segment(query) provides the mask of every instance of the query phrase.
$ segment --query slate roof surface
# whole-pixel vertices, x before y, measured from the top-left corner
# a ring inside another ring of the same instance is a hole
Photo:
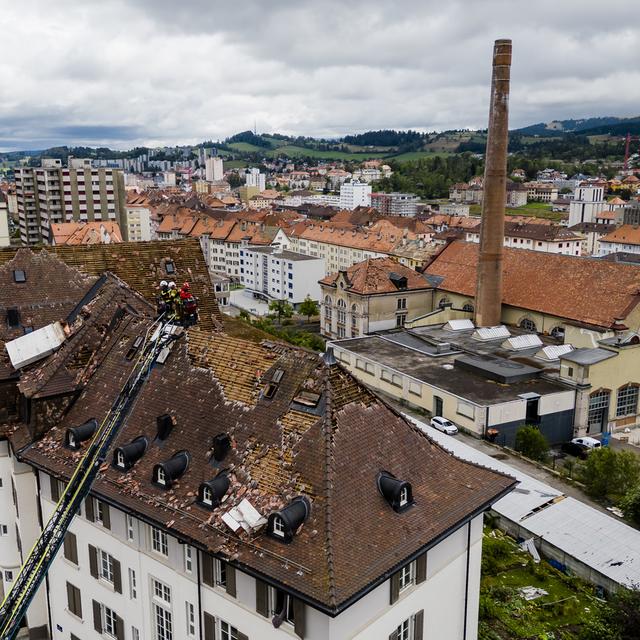
[[[619,319],[625,319],[640,302],[640,270],[631,265],[607,262],[600,260],[518,249],[504,248],[503,259],[504,286],[503,291],[503,303],[515,307],[537,311],[569,320],[600,327],[611,327]],[[477,267],[479,249],[478,244],[454,241],[445,248],[428,266],[425,273],[444,277],[439,289],[473,297],[476,291]],[[567,291],[573,291],[577,295],[567,295]]]
[[[317,354],[270,342],[259,345],[195,327],[175,343],[166,364],[156,364],[113,445],[119,446],[145,434],[151,444],[142,459],[126,474],[104,465],[91,492],[115,505],[134,510],[140,517],[168,529],[177,536],[286,587],[316,607],[335,614],[414,554],[430,546],[512,488],[514,479],[454,458],[359,384],[339,366],[327,367]],[[116,340],[62,422],[20,454],[25,461],[67,479],[83,452],[73,453],[62,446],[65,429],[93,418],[103,419],[132,366],[124,357],[131,340]],[[305,494],[311,502],[311,515],[288,546],[261,533],[237,536],[221,522],[221,515],[245,497],[264,515],[287,504],[296,495]],[[227,432],[232,438],[233,448],[222,463],[231,477],[230,495],[222,507],[210,512],[194,503],[199,484],[218,473],[211,460],[212,437]],[[395,513],[377,491],[376,475],[384,469],[412,483],[415,505],[402,514]],[[152,466],[184,448],[193,456],[189,468],[169,491],[151,484]],[[166,441],[156,441],[156,417],[167,412],[175,418],[175,426]],[[261,393],[277,368],[284,372],[275,395],[269,400]],[[301,391],[321,394],[316,408],[299,402]],[[19,443],[23,426],[13,437]],[[139,320],[136,331],[149,321]]]
[[[162,279],[173,280],[180,286],[183,281],[189,281],[193,293],[199,300],[200,325],[204,329],[214,329],[222,327],[222,316],[216,301],[207,266],[197,237],[188,239],[142,242],[130,242],[105,245],[49,247],[33,247],[29,249],[37,254],[42,251],[56,256],[70,267],[74,267],[87,276],[99,276],[109,270],[150,301],[155,304],[159,283]],[[65,279],[60,278],[55,281],[43,278],[43,290],[56,291],[50,295],[58,296],[66,287]],[[17,249],[0,249],[0,265],[12,259]],[[169,274],[166,270],[166,262],[173,262],[176,272]]]

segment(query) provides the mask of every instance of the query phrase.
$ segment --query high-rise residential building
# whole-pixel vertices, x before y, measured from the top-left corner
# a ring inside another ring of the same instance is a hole
[[[218,157],[211,157],[207,159],[205,165],[205,177],[208,182],[218,181],[223,180],[224,174],[223,166],[223,162],[222,158]]]
[[[21,241],[26,245],[50,242],[50,224],[55,223],[78,221],[116,221],[126,233],[124,178],[120,170],[109,168],[92,168],[91,160],[70,158],[68,167],[63,167],[61,161],[56,159],[43,159],[40,168],[24,167],[17,169],[15,173]]]
[[[8,203],[3,192],[0,190],[0,247],[6,247],[10,246],[9,217]]]
[[[265,174],[262,174],[258,168],[251,168],[246,170],[245,177],[245,186],[250,187],[257,187],[259,192],[264,191],[266,186],[265,178]]]
[[[569,214],[569,226],[585,222],[595,222],[596,213],[603,211],[612,209],[606,202],[605,193],[606,184],[600,183],[594,183],[590,184],[583,184],[576,188],[573,199],[570,203]]]
[[[384,193],[371,193],[371,206],[383,214],[387,215],[411,217],[417,215],[420,198],[416,195],[411,193],[398,193],[400,192]]]
[[[360,206],[371,206],[371,199],[372,187],[367,183],[356,181],[344,182],[340,188],[340,208],[352,210]]]

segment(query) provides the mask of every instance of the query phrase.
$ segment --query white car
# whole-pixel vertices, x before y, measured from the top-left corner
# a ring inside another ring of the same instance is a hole
[[[602,445],[600,441],[596,439],[591,437],[586,436],[584,437],[580,437],[572,439],[572,443],[576,444],[581,445],[587,448],[592,449],[600,448]]]
[[[434,428],[446,434],[450,435],[454,435],[458,433],[458,429],[456,425],[450,421],[443,417],[439,416],[434,416],[431,420],[430,425]]]

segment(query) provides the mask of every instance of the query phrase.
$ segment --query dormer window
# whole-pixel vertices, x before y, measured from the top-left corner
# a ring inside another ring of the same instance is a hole
[[[132,468],[135,464],[144,454],[148,446],[148,439],[144,436],[139,436],[129,443],[115,449],[113,459],[113,466],[119,470],[126,471]]]
[[[123,452],[119,449],[116,453],[116,462],[117,466],[124,467],[125,465],[125,458]]]
[[[230,482],[226,472],[222,471],[214,479],[202,483],[199,488],[198,495],[198,500],[201,506],[210,510],[217,508],[221,504],[225,497],[230,486]]]
[[[175,481],[179,479],[186,471],[190,463],[191,457],[188,451],[181,451],[174,454],[170,459],[165,462],[156,464],[153,469],[152,478],[153,483],[162,488],[171,488]]]
[[[380,493],[394,511],[400,513],[408,509],[413,505],[412,488],[410,483],[398,479],[392,474],[386,471],[382,471],[378,474],[377,481],[378,489]]]
[[[284,522],[283,522],[281,517],[277,516],[273,520],[273,527],[272,531],[273,535],[284,538],[285,534]]]
[[[206,486],[204,486],[202,492],[202,500],[203,504],[210,506],[212,506],[213,502],[213,495],[210,487]]]
[[[268,518],[267,525],[267,534],[286,543],[290,543],[293,539],[299,529],[309,516],[310,510],[310,502],[306,497],[300,496],[295,498],[290,504],[279,511],[271,513]]]
[[[164,469],[160,466],[157,470],[156,482],[159,484],[164,485],[166,484],[166,477]]]
[[[65,444],[68,448],[76,450],[80,448],[81,443],[92,438],[97,428],[97,421],[93,419],[77,427],[74,427],[67,430],[65,436]]]

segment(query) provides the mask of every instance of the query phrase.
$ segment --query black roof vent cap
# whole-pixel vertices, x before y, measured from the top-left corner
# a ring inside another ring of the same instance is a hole
[[[230,485],[230,481],[227,475],[226,471],[221,471],[216,477],[211,480],[201,483],[198,492],[198,501],[201,506],[212,510],[221,504],[222,500],[226,494]]]
[[[71,449],[76,450],[80,448],[81,443],[92,438],[97,429],[98,424],[95,419],[92,419],[79,426],[70,428],[65,432],[65,446]]]
[[[290,543],[301,525],[305,522],[309,515],[311,507],[308,498],[303,496],[299,496],[293,499],[291,503],[279,511],[273,512],[268,516],[267,529],[267,534],[271,537],[286,543]]]
[[[376,480],[378,489],[381,494],[388,503],[396,512],[400,513],[411,507],[413,503],[412,488],[410,483],[396,478],[390,473],[386,471],[381,471],[378,475]]]
[[[162,463],[159,463],[154,466],[152,476],[152,482],[156,485],[163,488],[170,488],[176,480],[182,476],[188,468],[191,458],[189,451],[183,450],[176,453],[168,460]]]
[[[166,440],[170,434],[172,429],[174,425],[174,420],[172,416],[168,414],[164,414],[157,417],[157,439],[161,441]]]
[[[231,440],[230,436],[226,433],[222,433],[217,435],[213,437],[213,457],[216,462],[220,462],[224,460],[231,448]]]
[[[113,466],[118,469],[127,471],[132,468],[137,461],[144,455],[148,446],[148,439],[144,436],[139,436],[129,443],[115,449],[113,457]]]

